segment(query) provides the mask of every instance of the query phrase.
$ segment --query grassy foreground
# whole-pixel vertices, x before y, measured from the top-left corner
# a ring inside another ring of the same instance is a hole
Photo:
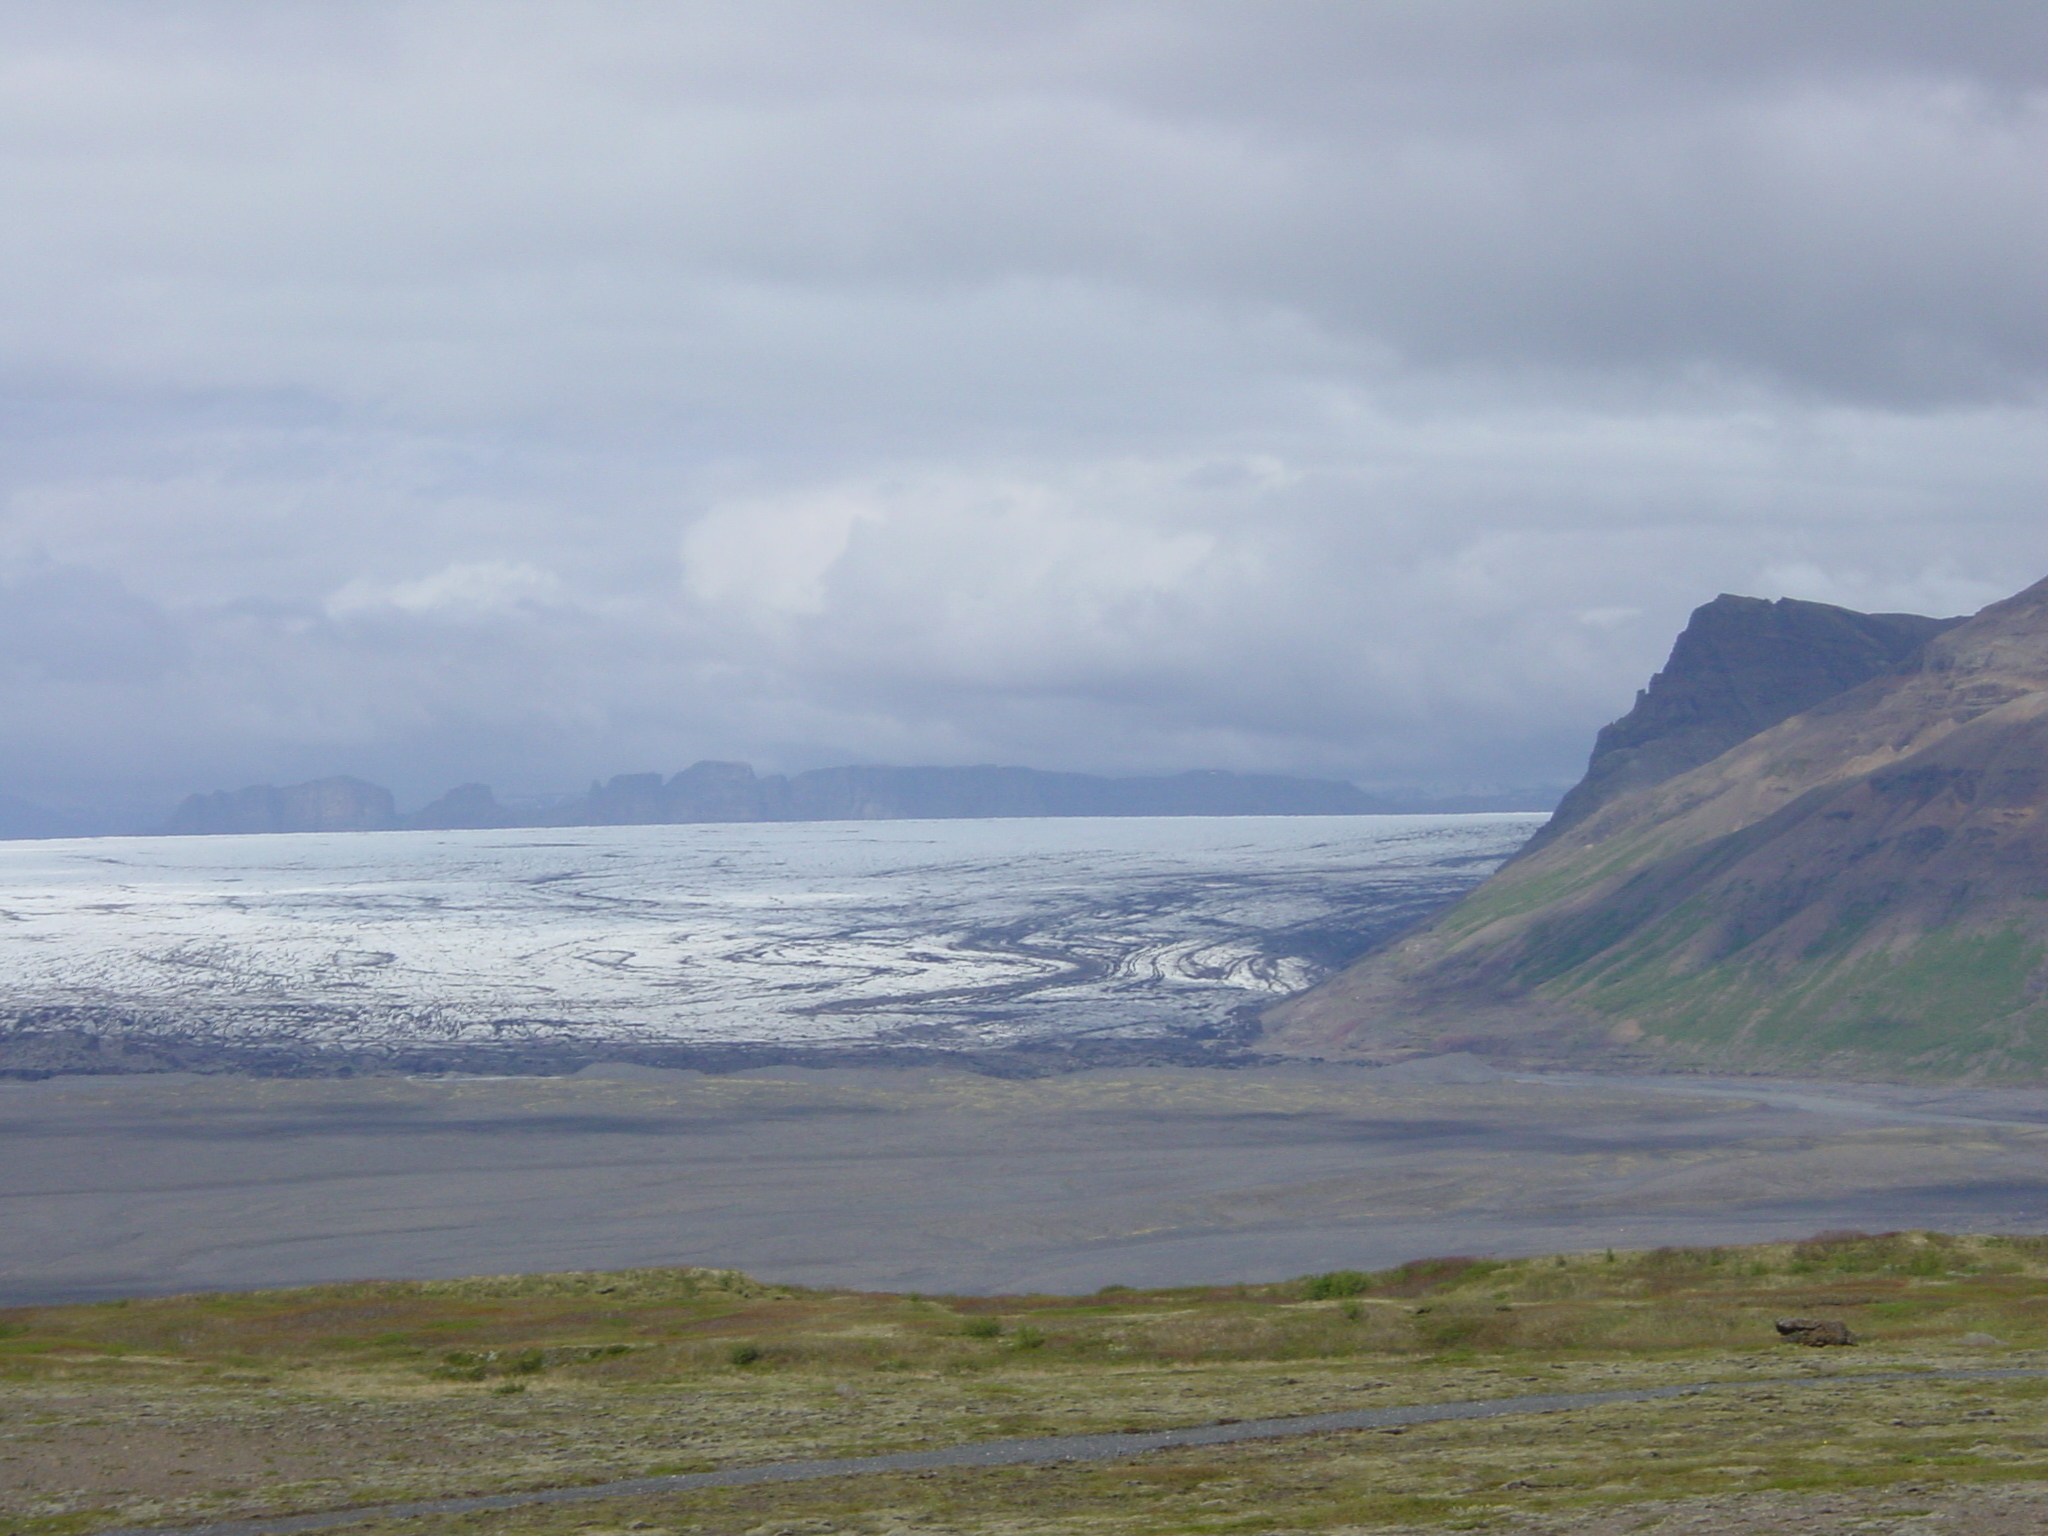
[[[926,1297],[795,1290],[703,1268],[355,1285],[0,1310],[0,1530],[38,1536],[567,1484],[801,1457],[868,1453],[1016,1435],[1145,1428],[1363,1407],[1691,1380],[1753,1380],[1740,1391],[1555,1415],[1171,1452],[1120,1463],[846,1479],[355,1527],[363,1531],[754,1533],[1308,1531],[1390,1528],[1531,1530],[1649,1529],[1656,1511],[1754,1508],[1821,1529],[1792,1506],[1822,1496],[1879,1514],[1922,1514],[1958,1488],[2048,1480],[2048,1382],[1857,1384],[1858,1375],[1939,1366],[2048,1364],[2048,1238],[1830,1235],[1797,1245],[1590,1254],[1499,1262],[1440,1259],[1378,1274],[1339,1272],[1281,1284],[1046,1297]],[[1844,1318],[1865,1342],[1847,1350],[1780,1344],[1771,1322],[1792,1313]]]

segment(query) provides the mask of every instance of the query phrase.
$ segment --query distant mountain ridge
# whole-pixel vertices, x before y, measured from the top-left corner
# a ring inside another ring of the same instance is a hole
[[[1122,778],[1011,767],[833,767],[792,775],[759,775],[745,762],[702,761],[668,778],[652,773],[616,775],[570,803],[531,813],[501,804],[487,785],[460,785],[411,815],[399,815],[387,789],[343,776],[282,788],[264,785],[188,797],[161,830],[164,834],[625,825],[935,818],[1401,814],[1546,809],[1542,796],[1464,797],[1434,800],[1373,796],[1346,782],[1215,770]]]
[[[338,776],[282,788],[266,785],[189,796],[160,831],[169,836],[217,832],[258,833],[389,829],[400,825],[391,791],[352,777]]]
[[[1302,1054],[1376,1057],[1445,1045],[1581,1060],[1589,1053],[1731,1069],[2038,1080],[2048,1075],[2048,580],[1939,631],[1902,661],[1743,740],[1706,763],[1615,795],[1567,822],[1429,925],[1267,1014],[1268,1046]]]

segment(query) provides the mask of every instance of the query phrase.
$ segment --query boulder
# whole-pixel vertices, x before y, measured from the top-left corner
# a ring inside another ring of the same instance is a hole
[[[1843,1321],[1800,1318],[1778,1319],[1775,1324],[1776,1331],[1785,1341],[1815,1347],[1834,1345],[1852,1345],[1858,1341]]]

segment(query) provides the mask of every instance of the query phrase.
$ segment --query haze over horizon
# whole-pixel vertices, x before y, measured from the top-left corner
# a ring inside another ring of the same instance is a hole
[[[2048,12],[2022,3],[1320,3],[594,3],[0,3],[4,448],[0,461],[0,795],[126,812],[237,784],[355,773],[415,804],[464,779],[523,796],[713,756],[785,772],[846,762],[1005,763],[1119,775],[1219,768],[1431,785],[1565,783],[1664,655],[1689,610],[1722,590],[1928,614],[1966,613],[2048,572]]]

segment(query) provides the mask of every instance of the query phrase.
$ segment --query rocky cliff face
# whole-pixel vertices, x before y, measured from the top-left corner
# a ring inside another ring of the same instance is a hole
[[[270,785],[251,786],[235,792],[220,791],[186,798],[163,829],[168,834],[381,830],[399,825],[390,791],[352,777],[337,776],[281,788]]]
[[[1596,805],[1421,931],[1267,1016],[1274,1045],[1303,1053],[1376,1056],[1456,1041],[1529,1057],[1620,1050],[1664,1060],[1733,1067],[2030,1078],[2048,1071],[2048,587],[2046,581],[1932,638],[1908,661],[1751,737],[1704,764]]]
[[[1561,801],[1550,823],[1531,841],[1532,852],[1619,796],[1659,783],[1711,760],[1744,740],[1904,662],[1935,635],[1964,621],[1905,614],[1865,614],[1826,604],[1789,599],[1774,601],[1724,594],[1694,611],[1664,667],[1639,694],[1631,711],[1599,732],[1585,777]]]

